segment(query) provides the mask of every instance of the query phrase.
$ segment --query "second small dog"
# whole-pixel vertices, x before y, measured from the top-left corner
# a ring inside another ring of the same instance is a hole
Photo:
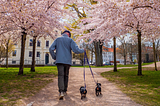
[[[80,87],[81,99],[86,98],[87,91],[85,87],[83,86]]]
[[[97,87],[95,89],[96,96],[103,94],[101,92],[101,83],[97,83]]]

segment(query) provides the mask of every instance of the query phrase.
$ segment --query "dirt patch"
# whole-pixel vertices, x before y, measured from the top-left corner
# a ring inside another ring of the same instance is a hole
[[[1,90],[2,92],[0,94],[1,95],[0,100],[0,105],[6,106],[13,105],[15,104],[17,100],[24,98],[29,97],[34,95],[47,85],[47,84],[52,82],[55,76],[54,75],[50,75],[44,74],[46,75],[33,75],[35,76],[29,75],[25,75],[22,77],[28,77],[26,78],[22,78],[18,80],[11,80],[8,84],[3,86]]]

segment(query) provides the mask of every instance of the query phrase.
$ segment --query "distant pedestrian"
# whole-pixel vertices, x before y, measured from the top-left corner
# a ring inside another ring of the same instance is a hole
[[[71,50],[75,53],[77,54],[82,53],[86,50],[82,49],[79,49],[79,48],[76,43],[75,43],[73,39],[69,38],[71,37],[71,35],[70,31],[66,30],[62,33],[62,36],[56,39],[52,44],[49,49],[51,55],[54,60],[56,60],[56,62],[55,62],[57,66],[58,72],[58,79],[59,95],[59,99],[63,99],[64,95],[68,94],[67,93],[68,83],[69,71],[70,67],[72,64],[72,54]],[[53,51],[56,50],[56,53]]]

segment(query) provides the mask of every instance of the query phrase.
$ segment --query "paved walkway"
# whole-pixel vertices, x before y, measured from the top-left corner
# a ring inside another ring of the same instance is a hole
[[[87,96],[85,99],[81,100],[80,91],[79,93],[79,88],[84,85],[83,76],[83,68],[71,68],[70,70],[69,83],[68,94],[69,95],[65,96],[64,100],[58,100],[58,93],[57,78],[51,83],[49,84],[38,93],[32,97],[31,97],[21,101],[24,102],[20,105],[23,106],[22,104],[29,106],[140,106],[140,105],[134,102],[125,94],[121,92],[119,88],[116,87],[116,85],[110,82],[106,79],[101,76],[100,75],[101,72],[110,71],[108,70],[113,70],[113,68],[94,68],[92,69],[94,73],[96,80],[102,84],[102,96],[98,96],[98,98],[95,94],[95,89],[96,85],[91,75],[89,68],[86,69],[86,79],[87,91]],[[32,105],[29,105],[29,103],[32,104]]]
[[[143,66],[141,67],[155,67],[155,63],[152,64]],[[157,66],[157,68],[160,67],[160,62],[156,62]]]

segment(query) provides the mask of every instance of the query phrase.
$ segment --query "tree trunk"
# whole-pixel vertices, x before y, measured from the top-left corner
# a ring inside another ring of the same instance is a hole
[[[103,66],[103,58],[102,53],[103,43],[102,45],[100,40],[99,42],[99,46],[100,54],[99,53],[100,57],[100,66]]]
[[[96,43],[98,42],[94,41],[95,54],[95,63],[96,67],[98,62],[97,61],[97,44]]]
[[[138,34],[137,33],[138,41],[138,76],[141,76],[142,75],[142,71],[141,58],[141,31],[137,30]]]
[[[155,46],[155,42],[153,42],[153,47],[154,59],[155,67],[155,71],[157,71],[156,58]]]
[[[6,54],[6,68],[8,68],[8,55],[9,43],[9,39],[8,39],[7,43],[6,47],[7,45]]]
[[[124,61],[124,65],[126,65],[126,43],[124,41],[123,46],[123,50],[124,48],[123,53]]]
[[[126,65],[126,55],[124,55],[124,65]]]
[[[124,42],[124,65],[126,65],[126,44]]]
[[[131,48],[130,57],[131,65],[133,63],[132,58],[132,46]]]
[[[26,37],[27,33],[25,33],[25,28],[23,32],[22,31],[21,39],[22,37],[21,42],[21,51],[20,62],[19,71],[18,75],[23,75],[24,61],[25,45]]]
[[[116,55],[116,38],[115,37],[113,38],[114,44],[114,70],[112,71],[117,72],[117,68]]]
[[[81,66],[85,65],[84,62],[84,56],[81,52],[81,54],[79,54],[81,62]],[[85,62],[86,64],[86,61]]]
[[[159,61],[159,52],[158,48],[159,46],[159,42],[160,40],[158,40],[157,45],[155,48],[157,49],[155,49],[156,53],[156,60]]]
[[[90,49],[92,49],[91,52],[91,64],[93,64],[93,48]]]
[[[0,68],[1,66],[2,60],[1,62],[2,54],[2,49],[1,51],[2,43],[0,46]]]
[[[157,50],[157,61],[159,61],[159,50]]]
[[[100,55],[99,46],[99,42],[96,42],[96,47],[95,45],[96,49],[96,66],[101,66],[100,63],[100,57],[99,53]]]
[[[96,66],[102,66],[103,65],[102,54],[102,46],[104,45],[101,45],[100,41],[96,41],[94,42],[95,52],[95,56],[96,62]]]
[[[131,63],[132,65],[133,63],[132,58],[132,54],[130,58],[131,60],[130,59]]]
[[[36,44],[36,40],[37,36],[33,36],[33,48],[32,57],[32,61],[31,70],[29,71],[34,72],[35,72],[35,56]]]

